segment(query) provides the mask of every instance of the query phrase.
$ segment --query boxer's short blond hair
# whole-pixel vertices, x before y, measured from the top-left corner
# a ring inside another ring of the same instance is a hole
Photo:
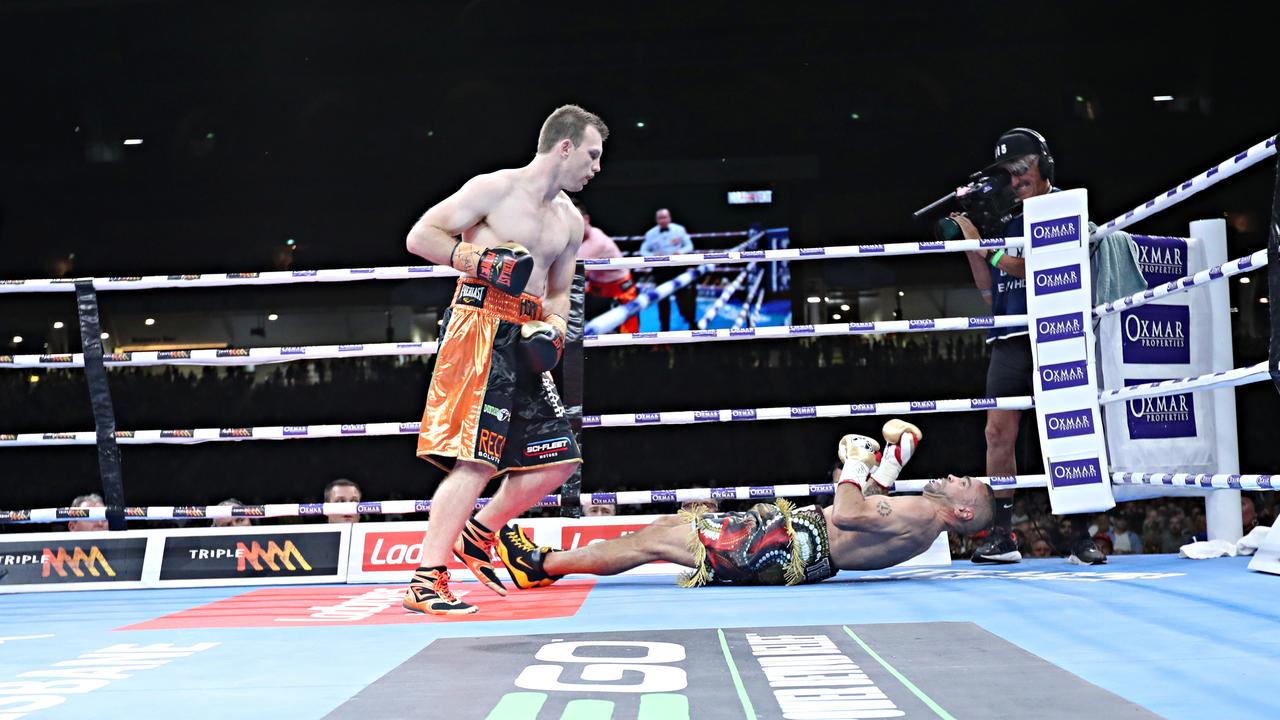
[[[600,117],[576,105],[564,105],[553,111],[543,124],[539,136],[537,152],[540,154],[550,152],[561,139],[568,139],[576,146],[581,145],[587,126],[595,127],[600,134],[602,140],[607,139],[609,132],[608,127]]]

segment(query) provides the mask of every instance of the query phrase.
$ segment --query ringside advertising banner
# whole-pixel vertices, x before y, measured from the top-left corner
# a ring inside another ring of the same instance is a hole
[[[165,537],[159,580],[197,580],[218,579],[259,581],[265,579],[294,578],[339,579],[345,569],[341,560],[342,530],[336,529],[315,531],[259,532],[237,534],[213,533]]]
[[[1167,297],[1102,318],[1099,329],[1101,353],[1100,360],[1105,387],[1111,389],[1206,374],[1216,369],[1213,364],[1214,323],[1230,322],[1230,318],[1216,319],[1203,289]],[[1194,392],[1133,399],[1104,406],[1112,469],[1118,471],[1220,473],[1215,445],[1216,424],[1213,392]],[[1134,236],[1140,266],[1150,289],[1209,268],[1206,239]],[[1163,494],[1161,490],[1125,487],[1122,498],[1132,499]]]
[[[147,542],[146,538],[82,538],[83,533],[50,533],[48,541],[0,541],[0,570],[8,571],[0,580],[0,584],[7,586],[27,585],[76,584],[134,582],[141,580]]]

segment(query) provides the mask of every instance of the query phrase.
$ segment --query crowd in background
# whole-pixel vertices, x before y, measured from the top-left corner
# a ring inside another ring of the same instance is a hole
[[[987,357],[982,337],[974,332],[885,336],[849,336],[792,341],[734,343],[729,353],[723,344],[621,347],[588,351],[585,382],[588,413],[744,408],[981,397]],[[300,362],[255,368],[123,368],[108,372],[119,429],[154,429],[417,421],[431,368],[430,358],[367,358]],[[353,479],[368,500],[429,498],[442,473],[413,456],[412,438],[385,437],[275,442],[211,443],[193,446],[122,446],[124,473],[129,504],[216,504],[232,497],[251,503],[323,500],[326,484],[338,477]],[[850,418],[596,429],[584,433],[584,490],[590,492],[815,482],[828,477],[837,438],[850,431],[876,436],[883,416]],[[88,430],[94,427],[82,371],[77,370],[0,372],[0,397],[7,398],[0,433]],[[94,448],[5,448],[0,454],[6,508],[63,506],[86,492],[100,491]],[[1127,503],[1092,519],[1090,532],[1113,553],[1170,551],[1205,532],[1202,498],[1168,498]],[[927,436],[906,475],[983,474],[983,421],[976,413],[915,416]],[[1063,555],[1065,523],[1049,514],[1045,491],[1020,492],[1014,522],[1020,548],[1026,556]],[[1270,526],[1278,513],[1274,494],[1253,493],[1244,512],[1246,521]],[[1240,423],[1242,466],[1258,469],[1250,454],[1266,446],[1265,430],[1254,423]],[[1241,388],[1237,398],[1242,418],[1275,401],[1270,387]],[[1018,454],[1021,473],[1042,473],[1033,432]],[[956,557],[971,553],[973,538],[954,538]],[[623,506],[620,514],[655,512],[654,506]],[[31,531],[42,526],[7,526],[4,531]]]

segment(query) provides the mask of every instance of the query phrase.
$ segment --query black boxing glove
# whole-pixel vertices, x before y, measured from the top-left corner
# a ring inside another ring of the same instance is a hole
[[[520,295],[528,283],[534,268],[535,262],[533,257],[525,247],[517,243],[504,243],[491,248],[486,248],[462,241],[455,243],[450,259],[450,265],[465,274],[472,275],[511,295]]]
[[[521,327],[520,349],[523,357],[525,367],[537,374],[553,369],[558,363],[562,355],[567,325],[564,319],[557,315],[549,315],[545,321],[537,320],[523,323]]]

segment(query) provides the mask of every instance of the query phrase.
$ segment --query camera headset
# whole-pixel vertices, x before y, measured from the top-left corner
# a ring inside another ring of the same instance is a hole
[[[1054,179],[1055,163],[1045,139],[1039,132],[1028,128],[1016,127],[1002,134],[997,142],[997,158],[1001,155],[1000,151],[1006,138],[1013,136],[1022,136],[1028,138],[1037,145],[1039,158],[1038,164],[1041,176],[1052,185]]]

